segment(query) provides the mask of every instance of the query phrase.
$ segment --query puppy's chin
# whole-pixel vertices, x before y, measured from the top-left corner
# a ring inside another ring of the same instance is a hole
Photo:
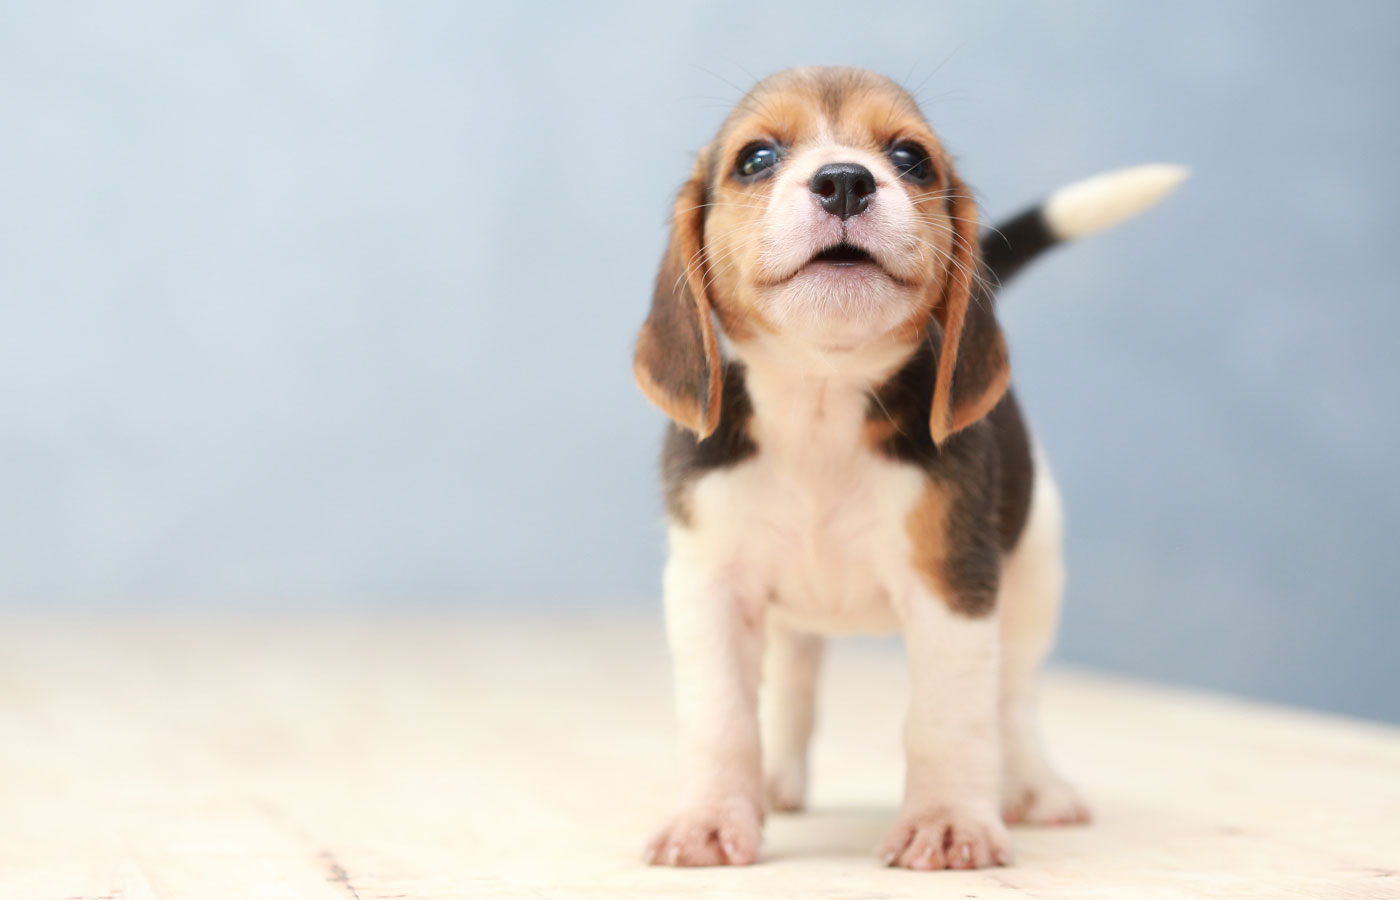
[[[786,282],[759,290],[758,297],[766,319],[777,327],[783,335],[824,350],[860,347],[885,335],[907,320],[919,304],[920,292],[897,282],[875,264],[835,265],[828,263],[810,263]]]

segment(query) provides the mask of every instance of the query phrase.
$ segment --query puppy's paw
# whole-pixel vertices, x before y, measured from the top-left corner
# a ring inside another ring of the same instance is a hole
[[[1061,778],[1047,773],[1036,780],[1009,784],[1003,798],[1002,813],[1004,819],[1008,824],[1057,825],[1085,824],[1091,820],[1090,811],[1075,789]]]
[[[644,851],[644,860],[653,865],[692,866],[749,865],[757,860],[761,836],[762,812],[756,803],[744,798],[734,798],[721,803],[685,809],[655,834]]]
[[[945,869],[968,869],[1007,865],[1013,860],[1009,835],[1000,819],[989,810],[985,812],[969,807],[948,806],[914,812],[902,812],[879,851],[882,860],[888,865],[920,870]]]
[[[788,812],[804,809],[807,784],[806,762],[800,758],[773,765],[765,774],[765,794],[770,810]]]

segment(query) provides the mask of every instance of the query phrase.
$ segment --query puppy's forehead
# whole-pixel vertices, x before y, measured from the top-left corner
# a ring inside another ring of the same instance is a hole
[[[764,135],[794,145],[823,138],[855,146],[879,145],[895,136],[917,136],[937,142],[915,102],[905,90],[889,79],[865,70],[835,67],[807,67],[780,72],[758,83],[735,107],[721,129],[718,142],[722,146]]]

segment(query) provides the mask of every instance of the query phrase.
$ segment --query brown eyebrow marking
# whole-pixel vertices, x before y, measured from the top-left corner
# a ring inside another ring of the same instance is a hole
[[[834,121],[839,120],[841,108],[847,95],[847,85],[834,79],[823,79],[820,96],[820,101],[828,119]]]

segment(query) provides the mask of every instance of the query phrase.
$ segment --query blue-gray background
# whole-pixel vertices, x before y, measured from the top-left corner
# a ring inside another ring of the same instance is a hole
[[[1061,477],[1070,515],[1071,588],[1060,657],[1123,671],[1400,720],[1395,546],[1400,523],[1396,265],[1400,6],[1249,2],[857,5],[654,2],[612,6],[346,2],[132,3],[7,2],[0,13],[0,591],[9,614],[435,608],[655,610],[663,541],[652,471],[661,421],[630,384],[630,341],[645,309],[671,196],[698,149],[752,77],[799,63],[843,63],[875,68],[914,87],[993,219],[1066,180],[1142,160],[1185,162],[1196,172],[1183,191],[1150,216],[1049,258],[1007,293],[1004,306],[1021,392]]]

